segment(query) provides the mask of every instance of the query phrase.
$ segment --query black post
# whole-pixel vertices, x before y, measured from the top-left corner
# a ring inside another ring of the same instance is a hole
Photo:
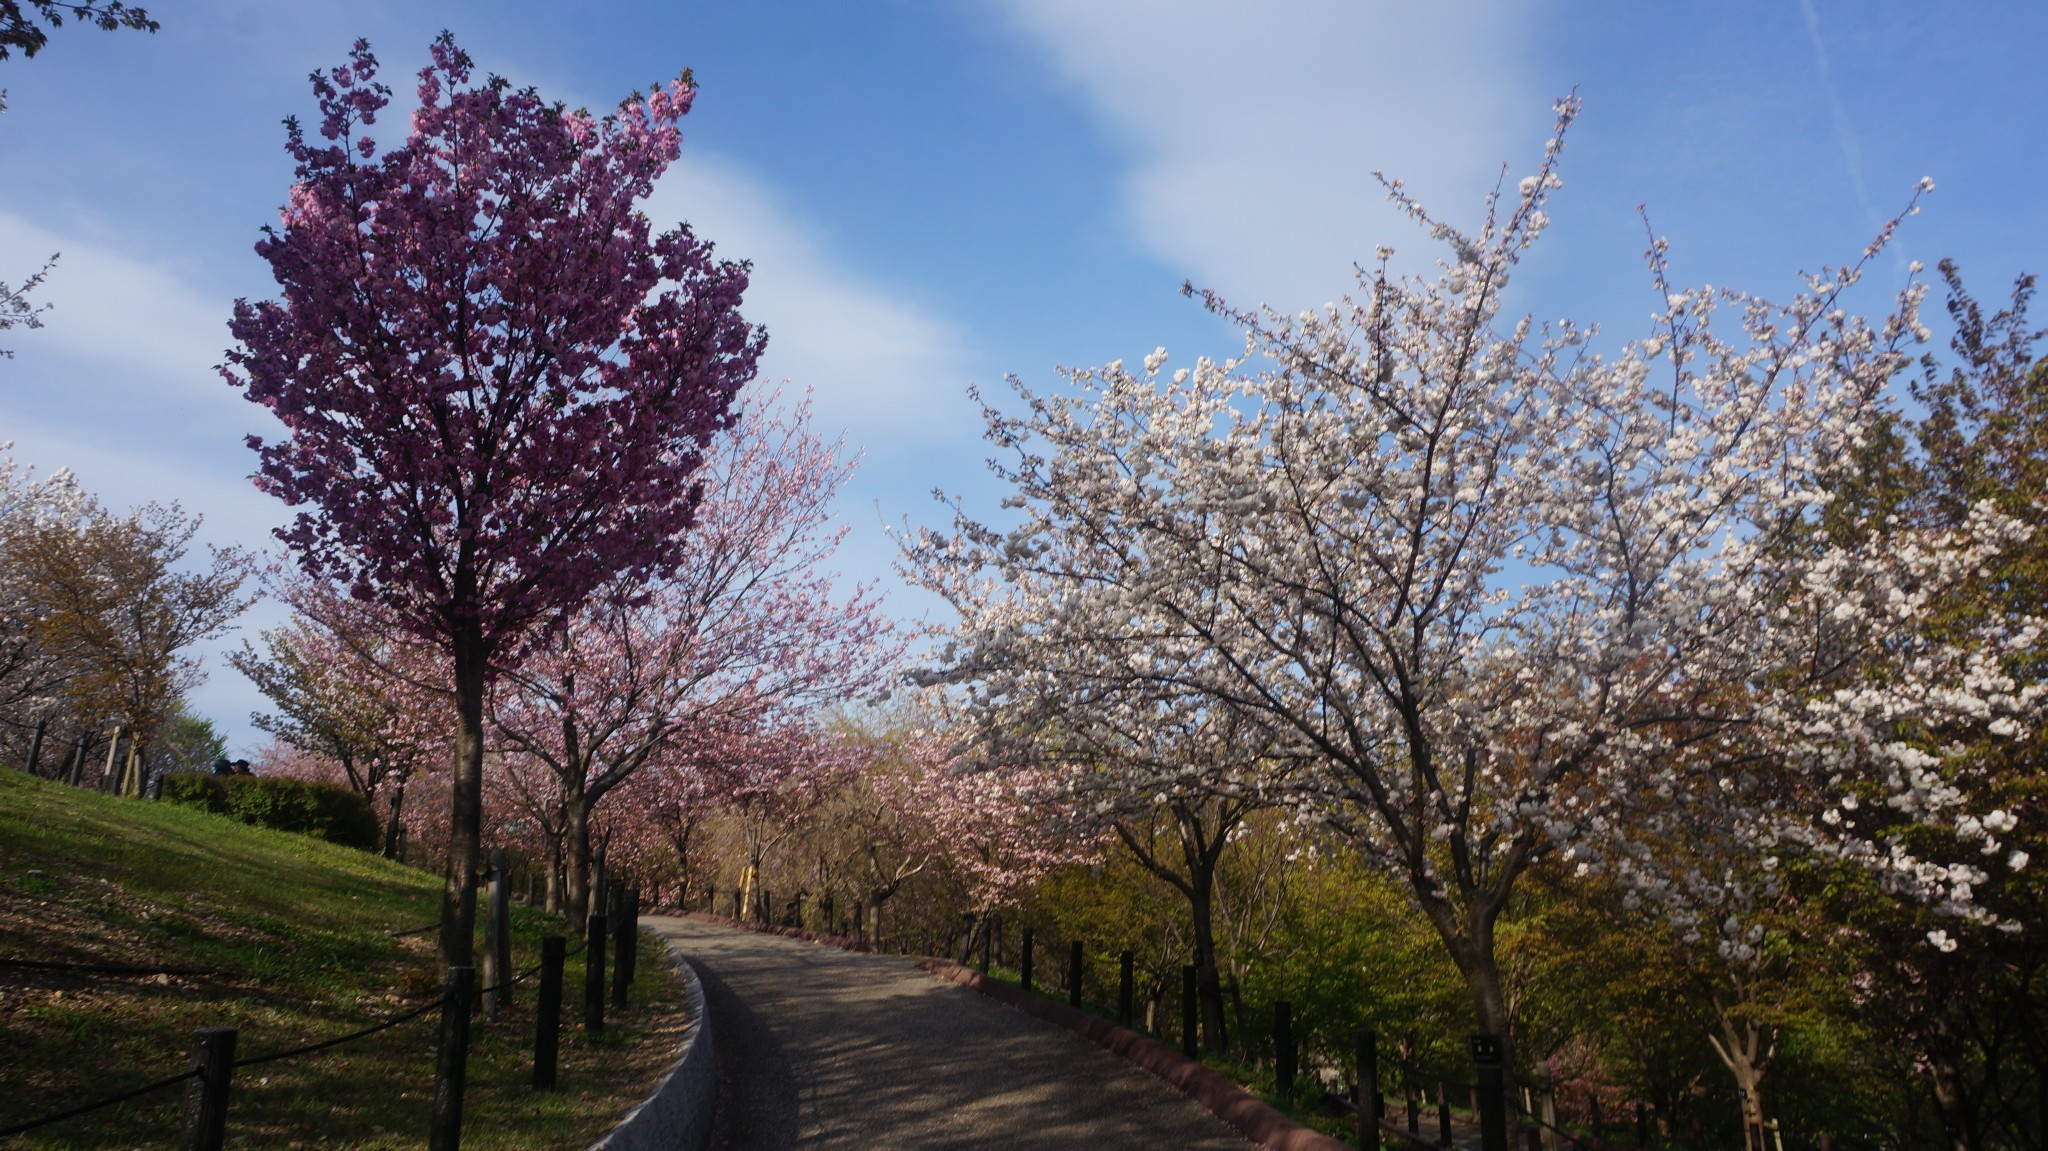
[[[1199,1059],[1200,1051],[1197,1016],[1197,968],[1192,965],[1184,965],[1182,971],[1182,1053],[1190,1059]]]
[[[1648,1115],[1644,1104],[1636,1101],[1634,1108],[1637,1142],[1640,1147],[1648,1147],[1650,1139]],[[1824,1147],[1822,1151],[1831,1151],[1831,1148]],[[1822,1135],[1824,1141],[1828,1136]]]
[[[1355,1055],[1355,1072],[1357,1080],[1358,1130],[1357,1135],[1359,1148],[1376,1148],[1380,1145],[1379,1132],[1381,1101],[1378,1088],[1378,1071],[1375,1033],[1370,1028],[1360,1027],[1354,1031]]]
[[[1419,1135],[1420,1113],[1416,1085],[1404,1075],[1403,1089],[1406,1127],[1410,1135]]]
[[[191,1082],[187,1095],[183,1151],[221,1151],[224,1143],[225,1124],[238,1030],[230,1027],[208,1027],[194,1032],[190,1066],[200,1074]]]
[[[437,1059],[436,1091],[429,1142],[429,1151],[459,1151],[463,1116],[463,1102],[475,973],[472,967],[456,966],[447,968]]]
[[[763,926],[775,926],[774,904],[771,892],[763,887],[761,895],[760,920]]]
[[[1032,990],[1034,949],[1033,928],[1027,924],[1022,930],[1022,951],[1020,959],[1020,983],[1022,990],[1028,993]]]
[[[1282,1101],[1291,1100],[1296,1069],[1296,1056],[1291,1017],[1291,1001],[1281,998],[1274,1003],[1274,1063],[1276,1090]]]
[[[1070,949],[1068,980],[1068,1001],[1070,1006],[1078,1008],[1083,1004],[1082,989],[1084,973],[1085,954],[1083,941],[1077,939],[1071,942]]]
[[[823,930],[826,934],[834,934],[836,926],[835,909],[835,901],[831,893],[827,891],[822,898],[822,908]]]
[[[866,941],[864,918],[865,899],[857,899],[853,909],[853,924],[856,943],[864,945]]]
[[[736,887],[734,890],[733,917],[736,923],[744,922],[743,888]]]
[[[593,1038],[601,1037],[603,1031],[604,1009],[605,956],[607,932],[606,918],[602,915],[594,915],[589,918],[587,933],[584,1008],[584,1025],[586,1034]]]
[[[635,975],[637,953],[638,888],[634,886],[626,888],[621,892],[619,917],[614,932],[614,967],[612,989],[612,1007],[623,1011],[628,1005],[628,992]]]
[[[1508,1151],[1506,1100],[1506,1070],[1504,1066],[1504,1046],[1499,1036],[1481,1034],[1470,1037],[1470,1048],[1475,1064],[1475,1078],[1479,1088],[1481,1151]]]
[[[25,769],[28,774],[37,776],[40,757],[49,719],[45,716],[38,719],[34,729]]]
[[[990,970],[994,937],[996,929],[1000,921],[999,917],[991,916],[986,923],[982,931],[979,969],[982,974],[987,975]]]
[[[536,1032],[534,1050],[533,1087],[538,1090],[551,1090],[556,1086],[559,1046],[560,1018],[565,957],[565,940],[563,936],[549,935],[542,938],[542,962],[536,1009]]]
[[[1121,952],[1119,962],[1119,985],[1117,1005],[1119,1025],[1128,1028],[1132,1026],[1134,1021],[1134,952],[1128,949]]]
[[[1451,1109],[1448,1102],[1447,1087],[1441,1080],[1438,1085],[1438,1143],[1440,1147],[1448,1149],[1452,1146],[1452,1122]]]

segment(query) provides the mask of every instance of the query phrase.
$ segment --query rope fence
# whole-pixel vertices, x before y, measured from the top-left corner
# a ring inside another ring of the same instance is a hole
[[[611,987],[613,1005],[623,1008],[633,976],[639,900],[637,890],[626,890],[616,926],[608,932],[606,915],[591,915],[584,938],[572,950],[561,935],[542,937],[542,960],[488,986],[476,989],[472,967],[448,967],[444,987],[428,1002],[346,1034],[243,1058],[233,1057],[237,1028],[205,1027],[194,1034],[192,1065],[184,1071],[108,1097],[1,1128],[2,1139],[73,1119],[183,1083],[189,1083],[181,1151],[223,1151],[229,1088],[235,1070],[313,1055],[376,1035],[439,1010],[442,1016],[437,1079],[455,1084],[453,1098],[445,1089],[436,1093],[431,1146],[454,1147],[460,1143],[461,1085],[466,1073],[471,1012],[530,978],[540,976],[533,1047],[533,1090],[550,1090],[556,1086],[562,1006],[563,967],[567,958],[587,954],[584,1011],[585,1030],[593,1039],[603,1035],[607,936],[617,935]],[[0,959],[0,966],[95,971],[111,974],[218,974],[216,969],[53,963]],[[487,935],[487,946],[506,946],[502,919],[497,931]]]

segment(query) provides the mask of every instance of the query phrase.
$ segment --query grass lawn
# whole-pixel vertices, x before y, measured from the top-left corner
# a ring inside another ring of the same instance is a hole
[[[440,878],[362,852],[190,810],[74,789],[0,770],[0,959],[216,968],[216,974],[136,976],[0,967],[0,1128],[183,1072],[197,1027],[239,1027],[237,1057],[257,1055],[351,1032],[429,1001],[442,985],[431,932],[393,937],[438,918]],[[465,1149],[580,1148],[594,1140],[645,1094],[672,1059],[682,1029],[680,984],[656,943],[642,935],[632,1010],[613,1014],[603,1041],[587,1042],[581,1031],[582,958],[567,962],[559,1091],[530,1091],[535,978],[518,985],[511,1009],[474,1021],[463,1141]],[[431,1112],[436,1012],[323,1053],[237,1070],[227,1123],[230,1147],[391,1149],[423,1147]],[[177,1145],[185,1084],[120,1105],[6,1140],[6,1148],[127,1148]],[[541,936],[564,931],[560,919],[516,904],[512,910],[515,970],[538,963]]]

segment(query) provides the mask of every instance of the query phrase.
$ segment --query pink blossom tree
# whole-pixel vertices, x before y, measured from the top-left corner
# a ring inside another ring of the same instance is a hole
[[[437,760],[445,750],[447,731],[442,719],[449,694],[445,664],[434,649],[398,629],[379,606],[336,594],[330,585],[283,577],[271,589],[295,610],[290,624],[260,633],[260,647],[246,642],[228,658],[269,699],[275,710],[251,716],[256,726],[303,753],[332,760],[339,769],[339,779],[379,809],[385,826],[383,853],[388,859],[403,857],[405,793],[416,771]]]
[[[491,717],[507,748],[544,762],[556,776],[563,815],[567,912],[576,921],[588,912],[591,812],[671,742],[689,749],[679,764],[708,765],[708,748],[764,730],[782,729],[816,710],[882,689],[897,648],[876,598],[863,586],[838,594],[827,565],[845,530],[834,523],[830,503],[853,466],[837,445],[810,430],[808,402],[784,411],[772,392],[746,400],[732,430],[714,444],[699,479],[705,492],[686,554],[665,580],[641,593],[631,587],[593,602],[520,667],[506,671]]]
[[[667,575],[682,557],[698,494],[693,476],[740,386],[752,376],[763,339],[737,312],[748,275],[683,226],[658,234],[635,207],[680,149],[678,123],[696,96],[689,73],[601,118],[562,108],[494,77],[471,86],[472,63],[445,32],[433,45],[406,141],[385,154],[363,133],[390,100],[367,44],[358,41],[347,64],[314,77],[320,139],[287,121],[296,177],[280,223],[256,246],[280,285],[281,299],[236,303],[226,378],[283,422],[287,436],[271,444],[252,436],[260,487],[302,510],[281,535],[305,572],[384,606],[400,625],[443,650],[455,689],[451,813],[440,948],[449,964],[470,962],[480,845],[485,686],[493,664],[512,664],[601,588]]]

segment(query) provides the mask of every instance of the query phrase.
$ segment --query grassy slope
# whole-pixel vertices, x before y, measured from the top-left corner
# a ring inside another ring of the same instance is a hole
[[[254,1055],[346,1033],[425,1001],[440,985],[432,932],[397,939],[390,935],[438,917],[439,878],[349,849],[183,809],[111,798],[0,770],[0,958],[219,968],[218,975],[137,977],[0,969],[0,1128],[182,1071],[196,1027],[238,1026],[238,1056]],[[519,985],[513,1009],[474,1024],[464,1142],[467,1149],[582,1147],[644,1094],[672,1055],[679,1024],[677,983],[655,947],[643,937],[634,1006],[598,1045],[584,1042],[580,1029],[581,959],[568,963],[560,1093],[529,1092],[533,979]],[[238,1070],[229,1118],[231,1146],[406,1148],[424,1146],[430,1108],[435,1015],[325,1053]],[[7,1147],[84,1148],[176,1145],[184,1085],[7,1141]],[[514,905],[514,968],[537,962],[541,935],[562,929],[553,916]]]

